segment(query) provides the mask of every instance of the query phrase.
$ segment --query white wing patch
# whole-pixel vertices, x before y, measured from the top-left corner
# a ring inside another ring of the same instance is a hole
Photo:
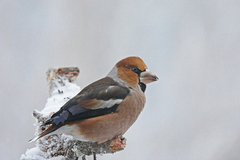
[[[120,104],[122,101],[122,99],[109,99],[111,100],[103,101],[105,100],[100,100],[103,104],[97,108],[94,109],[106,108],[109,108],[115,105],[116,104]]]

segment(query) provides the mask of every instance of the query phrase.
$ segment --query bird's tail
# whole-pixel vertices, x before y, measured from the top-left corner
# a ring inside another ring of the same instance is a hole
[[[34,138],[29,140],[28,142],[30,143],[35,141],[44,136],[53,132],[62,126],[63,125],[59,125],[51,124],[47,129],[40,134]]]

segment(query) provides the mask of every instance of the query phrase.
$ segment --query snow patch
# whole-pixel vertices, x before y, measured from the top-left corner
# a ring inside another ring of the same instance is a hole
[[[72,136],[60,135],[59,136],[55,136],[51,141],[48,140],[44,137],[37,141],[36,147],[29,149],[27,149],[26,153],[21,155],[20,160],[47,160],[45,159],[54,160],[65,160],[65,157],[61,155],[55,156],[51,156],[58,152],[61,147],[67,148],[68,146],[68,141],[72,139]],[[42,117],[46,117],[46,118],[50,117],[51,114],[57,112],[65,103],[76,95],[80,92],[80,87],[75,84],[68,82],[68,80],[64,80],[64,85],[57,85],[55,89],[53,91],[51,95],[52,96],[47,99],[47,103],[42,111],[37,111],[38,114]],[[39,129],[40,124],[37,119],[35,124],[36,128],[36,133],[34,134],[38,135],[41,131]],[[45,146],[48,146],[48,148],[41,148]],[[41,151],[45,149],[45,152]]]

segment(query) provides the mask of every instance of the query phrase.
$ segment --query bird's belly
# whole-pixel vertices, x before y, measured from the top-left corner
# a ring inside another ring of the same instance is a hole
[[[88,140],[94,142],[98,142],[100,143],[105,142],[112,139],[117,136],[122,135],[128,130],[131,125],[135,122],[136,118],[134,120],[133,118],[129,119],[121,117],[116,120],[112,121],[111,118],[113,115],[114,117],[114,113],[108,116],[103,119],[99,117],[100,118],[95,118],[84,120],[82,121],[78,128],[78,130],[81,135],[80,137],[77,135],[73,135],[76,139],[83,140]]]
[[[82,141],[87,141],[98,142],[100,143],[105,142],[114,138],[117,136],[123,135],[136,120],[138,117],[144,106],[145,102],[145,97],[142,93],[142,96],[138,94],[135,94],[138,96],[132,97],[128,97],[123,101],[121,103],[118,107],[116,111],[116,112],[109,114],[92,118],[81,120],[68,125],[69,126],[73,126],[73,130],[68,133],[71,135],[75,138]]]
[[[112,139],[117,136],[122,135],[123,135],[136,120],[138,117],[144,106],[144,103],[141,104],[137,106],[134,103],[133,105],[128,107],[124,107],[124,105],[120,105],[115,113],[108,114],[103,116],[96,117],[80,121],[78,126],[79,131],[84,138],[94,142],[98,142],[101,143]]]
[[[61,127],[57,130],[52,133],[55,134],[60,134],[62,133],[66,135],[70,135],[74,137],[74,139],[81,141],[89,141],[91,140],[87,139],[83,136],[81,134],[79,131],[78,127],[75,123],[75,125],[65,125]]]

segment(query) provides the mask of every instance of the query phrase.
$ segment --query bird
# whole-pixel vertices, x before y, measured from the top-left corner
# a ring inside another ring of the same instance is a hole
[[[158,77],[149,70],[143,60],[140,57],[132,56],[123,59],[118,62],[107,75],[107,76],[92,83],[83,89],[75,96],[67,102],[43,124],[40,126],[46,126],[47,129],[31,140],[29,142],[35,141],[44,136],[54,134],[61,134],[70,135],[77,140],[82,141],[88,141],[92,142],[103,143],[116,137],[121,136],[130,128],[137,119],[144,107],[146,102],[145,94],[146,84],[159,80]]]

